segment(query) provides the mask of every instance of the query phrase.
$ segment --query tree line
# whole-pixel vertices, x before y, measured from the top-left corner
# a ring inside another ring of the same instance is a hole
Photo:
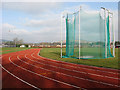
[[[18,39],[17,37],[15,38],[11,41],[7,41],[3,43],[6,45],[14,45],[23,44],[23,42],[24,44],[23,39]]]

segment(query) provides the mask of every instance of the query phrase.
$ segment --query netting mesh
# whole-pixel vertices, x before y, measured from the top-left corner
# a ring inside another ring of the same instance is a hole
[[[110,46],[110,39],[109,22],[109,16],[107,16],[106,21],[106,28],[105,25],[105,21],[104,17],[99,13],[101,12],[85,12],[81,10],[80,12],[80,16],[79,17],[79,12],[72,14],[67,14],[66,21],[66,57],[80,58],[79,57],[79,53],[81,59],[100,58],[105,58],[112,57]],[[107,47],[107,57],[105,57],[105,50]],[[106,42],[107,39],[107,46],[105,46]],[[79,29],[79,24],[80,26],[80,32]],[[105,27],[106,29],[106,34],[105,31]],[[80,54],[79,52],[80,49]],[[80,22],[79,20],[80,18]],[[107,38],[106,36],[107,34]],[[79,42],[80,40],[80,44]]]
[[[107,35],[108,33],[107,38],[108,38],[107,41],[107,53],[108,51],[107,55],[108,57],[112,57],[110,44],[110,33],[109,20],[109,16],[108,16],[106,21],[107,27]]]

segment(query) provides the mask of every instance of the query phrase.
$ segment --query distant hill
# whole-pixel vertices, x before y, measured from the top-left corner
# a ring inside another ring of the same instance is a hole
[[[3,43],[8,42],[6,41],[10,41],[10,40],[0,39],[0,44]]]

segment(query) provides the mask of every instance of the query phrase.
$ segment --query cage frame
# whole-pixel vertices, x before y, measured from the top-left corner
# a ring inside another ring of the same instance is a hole
[[[112,52],[113,57],[115,57],[115,33],[113,25],[114,21],[113,23],[113,13],[111,12],[107,9],[103,7],[100,8],[104,10],[105,26],[105,38],[106,36],[105,41],[105,58],[107,58],[107,34],[106,21],[106,11],[108,13],[108,17],[111,13],[112,17],[112,28],[113,32],[112,30],[113,34],[112,32],[113,39],[112,41],[113,43],[113,48],[112,46],[113,50],[113,54]],[[63,16],[63,11],[61,14],[61,59],[63,57],[62,52],[62,44],[63,46],[62,42],[63,44],[62,35],[62,30],[63,26],[62,22],[65,18],[64,14]],[[76,12],[79,12],[79,59],[81,59],[80,56],[81,58],[80,49],[80,41],[81,43],[80,36],[80,30],[81,32],[80,27],[80,12],[82,8],[82,6],[80,6],[79,11]],[[66,13],[69,14],[76,14],[74,13]],[[65,26],[65,32],[66,30],[66,24]],[[109,27],[110,29],[110,25],[109,23]],[[110,20],[110,17],[109,18]],[[110,35],[110,32],[109,33]]]

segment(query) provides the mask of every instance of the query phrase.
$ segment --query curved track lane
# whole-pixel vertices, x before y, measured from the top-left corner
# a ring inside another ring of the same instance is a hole
[[[118,76],[120,71],[119,70],[102,68],[84,65],[80,65],[59,61],[54,60],[45,58],[38,55],[40,49],[28,49],[30,50],[26,50],[12,53],[7,54],[2,56],[2,64],[1,66],[3,70],[2,77],[3,84],[3,88],[16,88],[14,87],[21,88],[34,88],[38,89],[43,88],[72,88],[77,89],[100,88],[120,88],[118,82],[120,79]],[[6,81],[10,80],[9,81],[9,82]],[[15,82],[15,87],[14,85]]]

